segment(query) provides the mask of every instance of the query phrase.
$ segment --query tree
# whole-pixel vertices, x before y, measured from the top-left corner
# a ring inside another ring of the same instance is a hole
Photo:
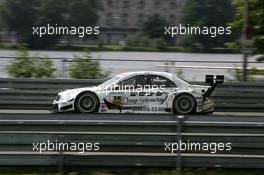
[[[91,56],[90,52],[86,51],[83,55],[79,56],[75,56],[75,61],[74,63],[69,70],[69,73],[71,78],[82,79],[106,79],[108,76],[109,72],[105,72],[101,69],[100,64],[98,60],[92,60],[92,56]]]
[[[186,27],[188,25],[196,27],[222,27],[226,28],[229,22],[230,22],[234,19],[235,11],[233,6],[231,0],[223,0],[219,1],[213,0],[188,0],[183,11],[182,21]],[[231,41],[237,36],[235,35],[230,36],[222,35],[218,35],[216,39],[208,35],[190,35],[185,38],[185,42],[190,45],[199,44],[203,48],[209,49],[217,47],[223,47],[226,42]]]
[[[37,8],[40,4],[39,0],[7,0],[3,2],[1,10],[2,18],[4,23],[8,30],[17,32],[18,40],[22,42],[27,42],[28,38],[32,35],[32,26],[34,26],[36,20],[38,15],[37,10]]]
[[[34,60],[33,58],[29,58],[29,55],[26,49],[22,48],[17,52],[16,57],[18,57],[14,59],[7,67],[7,73],[11,76],[17,78],[29,78],[34,77],[35,66],[34,65]]]
[[[54,72],[57,70],[53,67],[53,63],[50,59],[46,58],[37,59],[38,56],[36,55],[33,57],[30,56],[26,48],[20,48],[16,55],[16,57],[7,67],[7,71],[10,76],[17,78],[53,78],[54,76]]]
[[[249,0],[249,24],[253,26],[254,30],[254,35],[253,39],[254,41],[254,46],[256,49],[256,53],[264,53],[264,1],[262,0]],[[237,14],[235,20],[231,23],[233,27],[235,27],[240,31],[242,32],[243,24],[245,0],[233,0],[233,2],[237,10]]]
[[[143,33],[149,37],[149,38],[154,39],[162,38],[166,40],[169,38],[165,35],[164,34],[164,28],[168,26],[169,25],[167,21],[165,19],[158,15],[154,15],[154,16],[149,17],[147,21],[143,23],[143,30],[142,28]]]
[[[38,9],[38,17],[34,22],[34,26],[47,26],[48,23],[52,26],[64,26],[66,22],[64,16],[63,12],[65,11],[65,4],[63,1],[53,0],[47,0],[45,1],[41,1],[40,6]],[[45,35],[41,37],[40,37],[36,35],[32,35],[32,30],[31,28],[31,32],[28,38],[29,39],[24,42],[28,43],[31,48],[47,48],[57,44],[61,36],[59,35]]]
[[[0,33],[3,29],[3,18],[1,12],[0,14]],[[2,5],[0,2],[0,11],[2,11],[3,6]],[[1,42],[1,37],[0,40]]]
[[[98,10],[99,11],[103,9],[99,0],[81,0],[75,1],[77,0],[71,0],[68,6],[68,11],[69,19],[68,23],[73,26],[82,26],[87,25],[87,26],[96,24],[99,18]]]
[[[128,36],[127,41],[127,45],[131,47],[149,47],[151,42],[151,40],[145,35],[141,33],[136,33],[138,34],[130,35]]]
[[[63,36],[56,36],[46,35],[41,38],[37,35],[32,35],[33,31],[32,27],[42,26],[46,26],[49,24],[54,26],[58,26],[62,25],[62,27],[69,26],[77,27],[82,26],[88,26],[95,25],[98,19],[98,13],[101,8],[100,1],[96,0],[68,0],[64,1],[58,0],[44,0],[46,1],[38,0],[7,0],[3,2],[3,4],[0,13],[2,14],[4,23],[7,27],[8,30],[16,32],[18,38],[20,43],[27,43],[29,48],[47,48],[52,46],[58,43],[58,40]]]
[[[165,51],[167,47],[167,43],[163,40],[165,39],[159,38],[161,39],[157,39],[155,45],[155,47],[161,51]]]

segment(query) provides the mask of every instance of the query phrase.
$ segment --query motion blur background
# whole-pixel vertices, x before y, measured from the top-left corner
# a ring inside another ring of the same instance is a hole
[[[55,0],[0,0],[0,77],[5,78],[9,77],[32,78],[81,78],[85,79],[102,78],[126,71],[151,70],[160,71],[173,71],[179,76],[191,81],[204,80],[204,74],[225,74],[228,81],[262,81],[264,72],[263,67],[264,37],[264,2],[260,0],[223,0],[219,1],[209,0],[169,0],[165,1],[157,0],[83,0],[79,1],[69,0],[65,1]],[[48,26],[46,24],[62,26],[100,26],[100,32],[99,36],[90,36],[80,37],[73,35],[47,35],[41,38],[32,34],[34,26]],[[164,35],[164,26],[179,26],[179,24],[202,27],[223,27],[232,26],[232,35],[219,35],[215,38],[205,35],[193,35],[179,36],[172,38]]]

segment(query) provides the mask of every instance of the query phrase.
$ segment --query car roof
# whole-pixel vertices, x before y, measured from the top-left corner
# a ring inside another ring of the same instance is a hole
[[[131,77],[137,75],[147,74],[151,74],[163,76],[169,79],[175,83],[178,87],[183,89],[187,89],[190,84],[187,82],[181,79],[175,75],[174,74],[174,77],[172,73],[165,72],[151,71],[137,71],[135,72],[125,72],[118,75],[118,76],[123,77],[119,80],[125,79],[127,77]]]
[[[130,76],[134,75],[147,74],[151,74],[164,76],[170,79],[172,79],[172,74],[167,72],[150,71],[138,71],[134,72],[126,72],[119,74],[121,75]]]

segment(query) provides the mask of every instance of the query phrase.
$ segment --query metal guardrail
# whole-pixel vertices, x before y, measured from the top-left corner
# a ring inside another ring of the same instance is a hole
[[[58,92],[64,89],[68,89],[82,87],[92,86],[100,84],[104,80],[83,80],[61,79],[10,79],[0,79],[0,109],[50,109],[51,107],[52,101]],[[231,111],[238,112],[242,111],[255,112],[264,112],[264,83],[258,82],[251,83],[233,82],[227,82],[222,85],[218,86],[213,94],[212,98],[216,103],[216,111]],[[196,82],[193,84],[205,84],[200,82]]]
[[[168,167],[172,168],[193,167],[211,167],[234,168],[264,168],[264,117],[244,116],[245,117],[223,116],[185,116],[185,118],[177,117],[173,115],[139,115],[117,114],[108,114],[110,115],[98,114],[85,115],[79,114],[0,114],[0,167],[9,166],[28,166],[32,167],[36,166],[49,167],[90,167]],[[44,142],[48,139],[52,141],[56,140],[69,143],[72,142],[96,142],[100,143],[100,151],[96,152],[86,152],[82,154],[75,152],[58,152],[54,151],[39,153],[32,150],[32,142]],[[179,140],[186,142],[205,142],[209,143],[222,142],[232,142],[232,150],[228,151],[218,152],[214,154],[205,151],[186,151],[171,153],[165,150],[164,142],[179,142]]]

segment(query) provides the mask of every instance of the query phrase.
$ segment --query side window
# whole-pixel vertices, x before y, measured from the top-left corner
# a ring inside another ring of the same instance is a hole
[[[142,88],[143,89],[146,85],[150,85],[149,84],[147,81],[147,76],[145,75],[138,75],[133,77],[132,77],[128,79],[124,80],[119,83],[118,84],[119,89],[134,90],[138,88]]]
[[[124,89],[128,90],[132,88],[136,85],[136,77],[134,77],[136,76],[132,77],[128,79],[124,80],[119,83],[118,84],[118,85],[120,89]]]
[[[131,77],[131,78],[124,80],[123,81],[118,84],[120,85],[135,85],[136,81],[136,77]]]
[[[167,78],[162,76],[156,75],[149,75],[149,79],[152,86],[156,86],[161,87],[161,86],[167,88],[173,88],[177,87],[176,84]]]
[[[147,76],[145,75],[138,75],[136,78],[136,87],[140,86],[143,87],[147,85]]]

